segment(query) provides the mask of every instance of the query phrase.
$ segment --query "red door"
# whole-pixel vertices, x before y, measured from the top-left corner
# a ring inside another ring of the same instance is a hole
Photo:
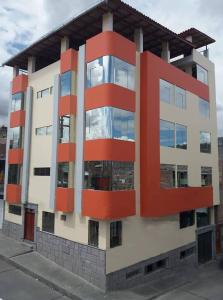
[[[31,209],[26,209],[25,212],[25,221],[24,234],[24,238],[25,240],[34,241],[34,228],[35,218],[35,214],[33,210]]]

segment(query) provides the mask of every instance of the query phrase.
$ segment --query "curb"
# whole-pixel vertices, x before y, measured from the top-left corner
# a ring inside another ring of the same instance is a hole
[[[6,262],[20,270],[26,274],[38,280],[46,285],[51,288],[60,293],[64,296],[68,297],[73,300],[84,300],[80,298],[72,293],[61,287],[51,281],[36,273],[22,266],[9,258],[4,256],[0,254],[0,259],[1,259]],[[31,251],[21,254],[21,255],[29,253],[34,251],[31,250]]]

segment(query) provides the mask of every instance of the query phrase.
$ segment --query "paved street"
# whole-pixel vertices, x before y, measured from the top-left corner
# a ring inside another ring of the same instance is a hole
[[[5,300],[64,300],[68,300],[68,298],[64,297],[57,292],[46,286],[37,280],[25,274],[21,271],[12,266],[1,259],[0,260],[0,299]]]

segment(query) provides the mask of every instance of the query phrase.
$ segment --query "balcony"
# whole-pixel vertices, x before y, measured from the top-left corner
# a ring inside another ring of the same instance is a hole
[[[25,125],[25,111],[23,110],[18,110],[20,111],[11,112],[10,121],[10,128],[19,127],[24,127]]]
[[[8,164],[22,164],[23,162],[23,149],[9,149],[8,154]]]
[[[66,213],[72,213],[74,210],[74,189],[72,188],[57,188],[56,193],[56,211],[60,211]]]
[[[75,161],[75,143],[60,143],[62,144],[58,144],[58,150],[57,161],[60,162],[70,162]]]
[[[135,215],[135,190],[125,191],[110,191],[88,190],[83,190],[83,195],[82,212],[83,216],[87,216],[93,218],[103,220],[109,220],[122,218]]]
[[[6,188],[6,201],[10,204],[20,204],[21,202],[21,185],[13,184],[8,184]]]

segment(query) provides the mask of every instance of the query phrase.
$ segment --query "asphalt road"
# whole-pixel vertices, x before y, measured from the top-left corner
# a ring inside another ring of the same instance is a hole
[[[4,261],[0,259],[0,300],[59,300],[70,300],[70,299],[53,290],[47,286],[22,272]]]

